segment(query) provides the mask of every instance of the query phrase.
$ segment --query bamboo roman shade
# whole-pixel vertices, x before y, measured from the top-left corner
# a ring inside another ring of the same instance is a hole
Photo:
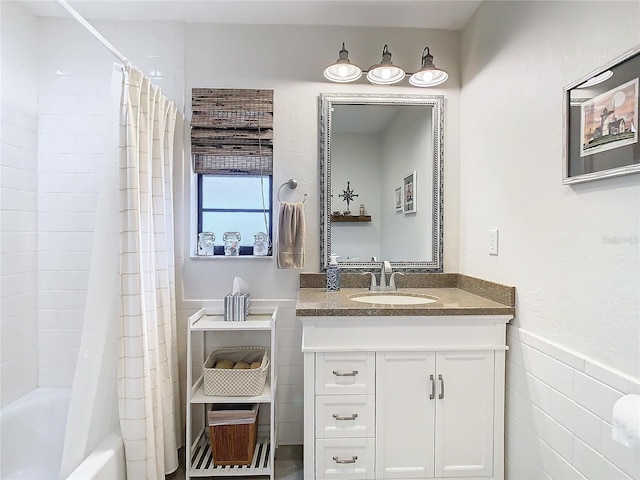
[[[191,148],[195,173],[222,175],[271,175],[273,170],[273,90],[193,88],[192,94]]]

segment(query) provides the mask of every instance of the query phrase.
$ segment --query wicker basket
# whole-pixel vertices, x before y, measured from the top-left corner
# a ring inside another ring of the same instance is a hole
[[[266,349],[262,347],[226,347],[213,350],[207,359],[203,366],[204,395],[231,396],[254,396],[261,395],[264,389],[269,366],[269,361]],[[261,362],[260,367],[252,369],[217,369],[213,368],[218,359],[228,359],[234,362],[244,361],[250,364],[257,361]]]
[[[208,414],[209,434],[214,466],[221,465],[251,465],[257,440],[257,431],[259,404],[214,404]]]

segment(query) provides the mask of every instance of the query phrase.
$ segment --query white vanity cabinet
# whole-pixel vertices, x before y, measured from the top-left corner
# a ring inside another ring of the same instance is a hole
[[[500,479],[504,477],[503,457],[504,415],[504,376],[506,341],[506,325],[512,315],[470,315],[466,316],[348,317],[299,317],[303,324],[303,346],[305,373],[304,479],[418,479],[423,478]]]

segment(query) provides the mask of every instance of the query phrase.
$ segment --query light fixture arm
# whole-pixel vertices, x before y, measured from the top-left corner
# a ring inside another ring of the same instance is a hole
[[[430,53],[429,47],[427,46],[426,46],[423,51],[422,55],[421,68],[423,68],[427,65],[427,61],[430,66],[433,66],[433,57]]]
[[[339,52],[339,60],[344,60],[348,61],[348,51],[347,51],[345,46],[345,42],[342,42],[342,47],[340,51]]]

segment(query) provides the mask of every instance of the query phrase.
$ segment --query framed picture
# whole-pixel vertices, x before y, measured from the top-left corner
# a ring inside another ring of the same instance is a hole
[[[403,213],[415,213],[417,205],[416,200],[416,195],[417,191],[416,184],[416,171],[412,172],[403,178],[403,183],[402,187],[403,191]]]
[[[640,144],[638,137],[640,102],[640,45],[597,70],[564,88],[564,114],[563,137],[564,144],[563,183],[570,184],[630,174],[640,172]]]
[[[403,197],[402,190],[403,192],[402,186],[397,186],[394,191],[394,202],[395,210],[401,212],[402,212],[403,208]]]

